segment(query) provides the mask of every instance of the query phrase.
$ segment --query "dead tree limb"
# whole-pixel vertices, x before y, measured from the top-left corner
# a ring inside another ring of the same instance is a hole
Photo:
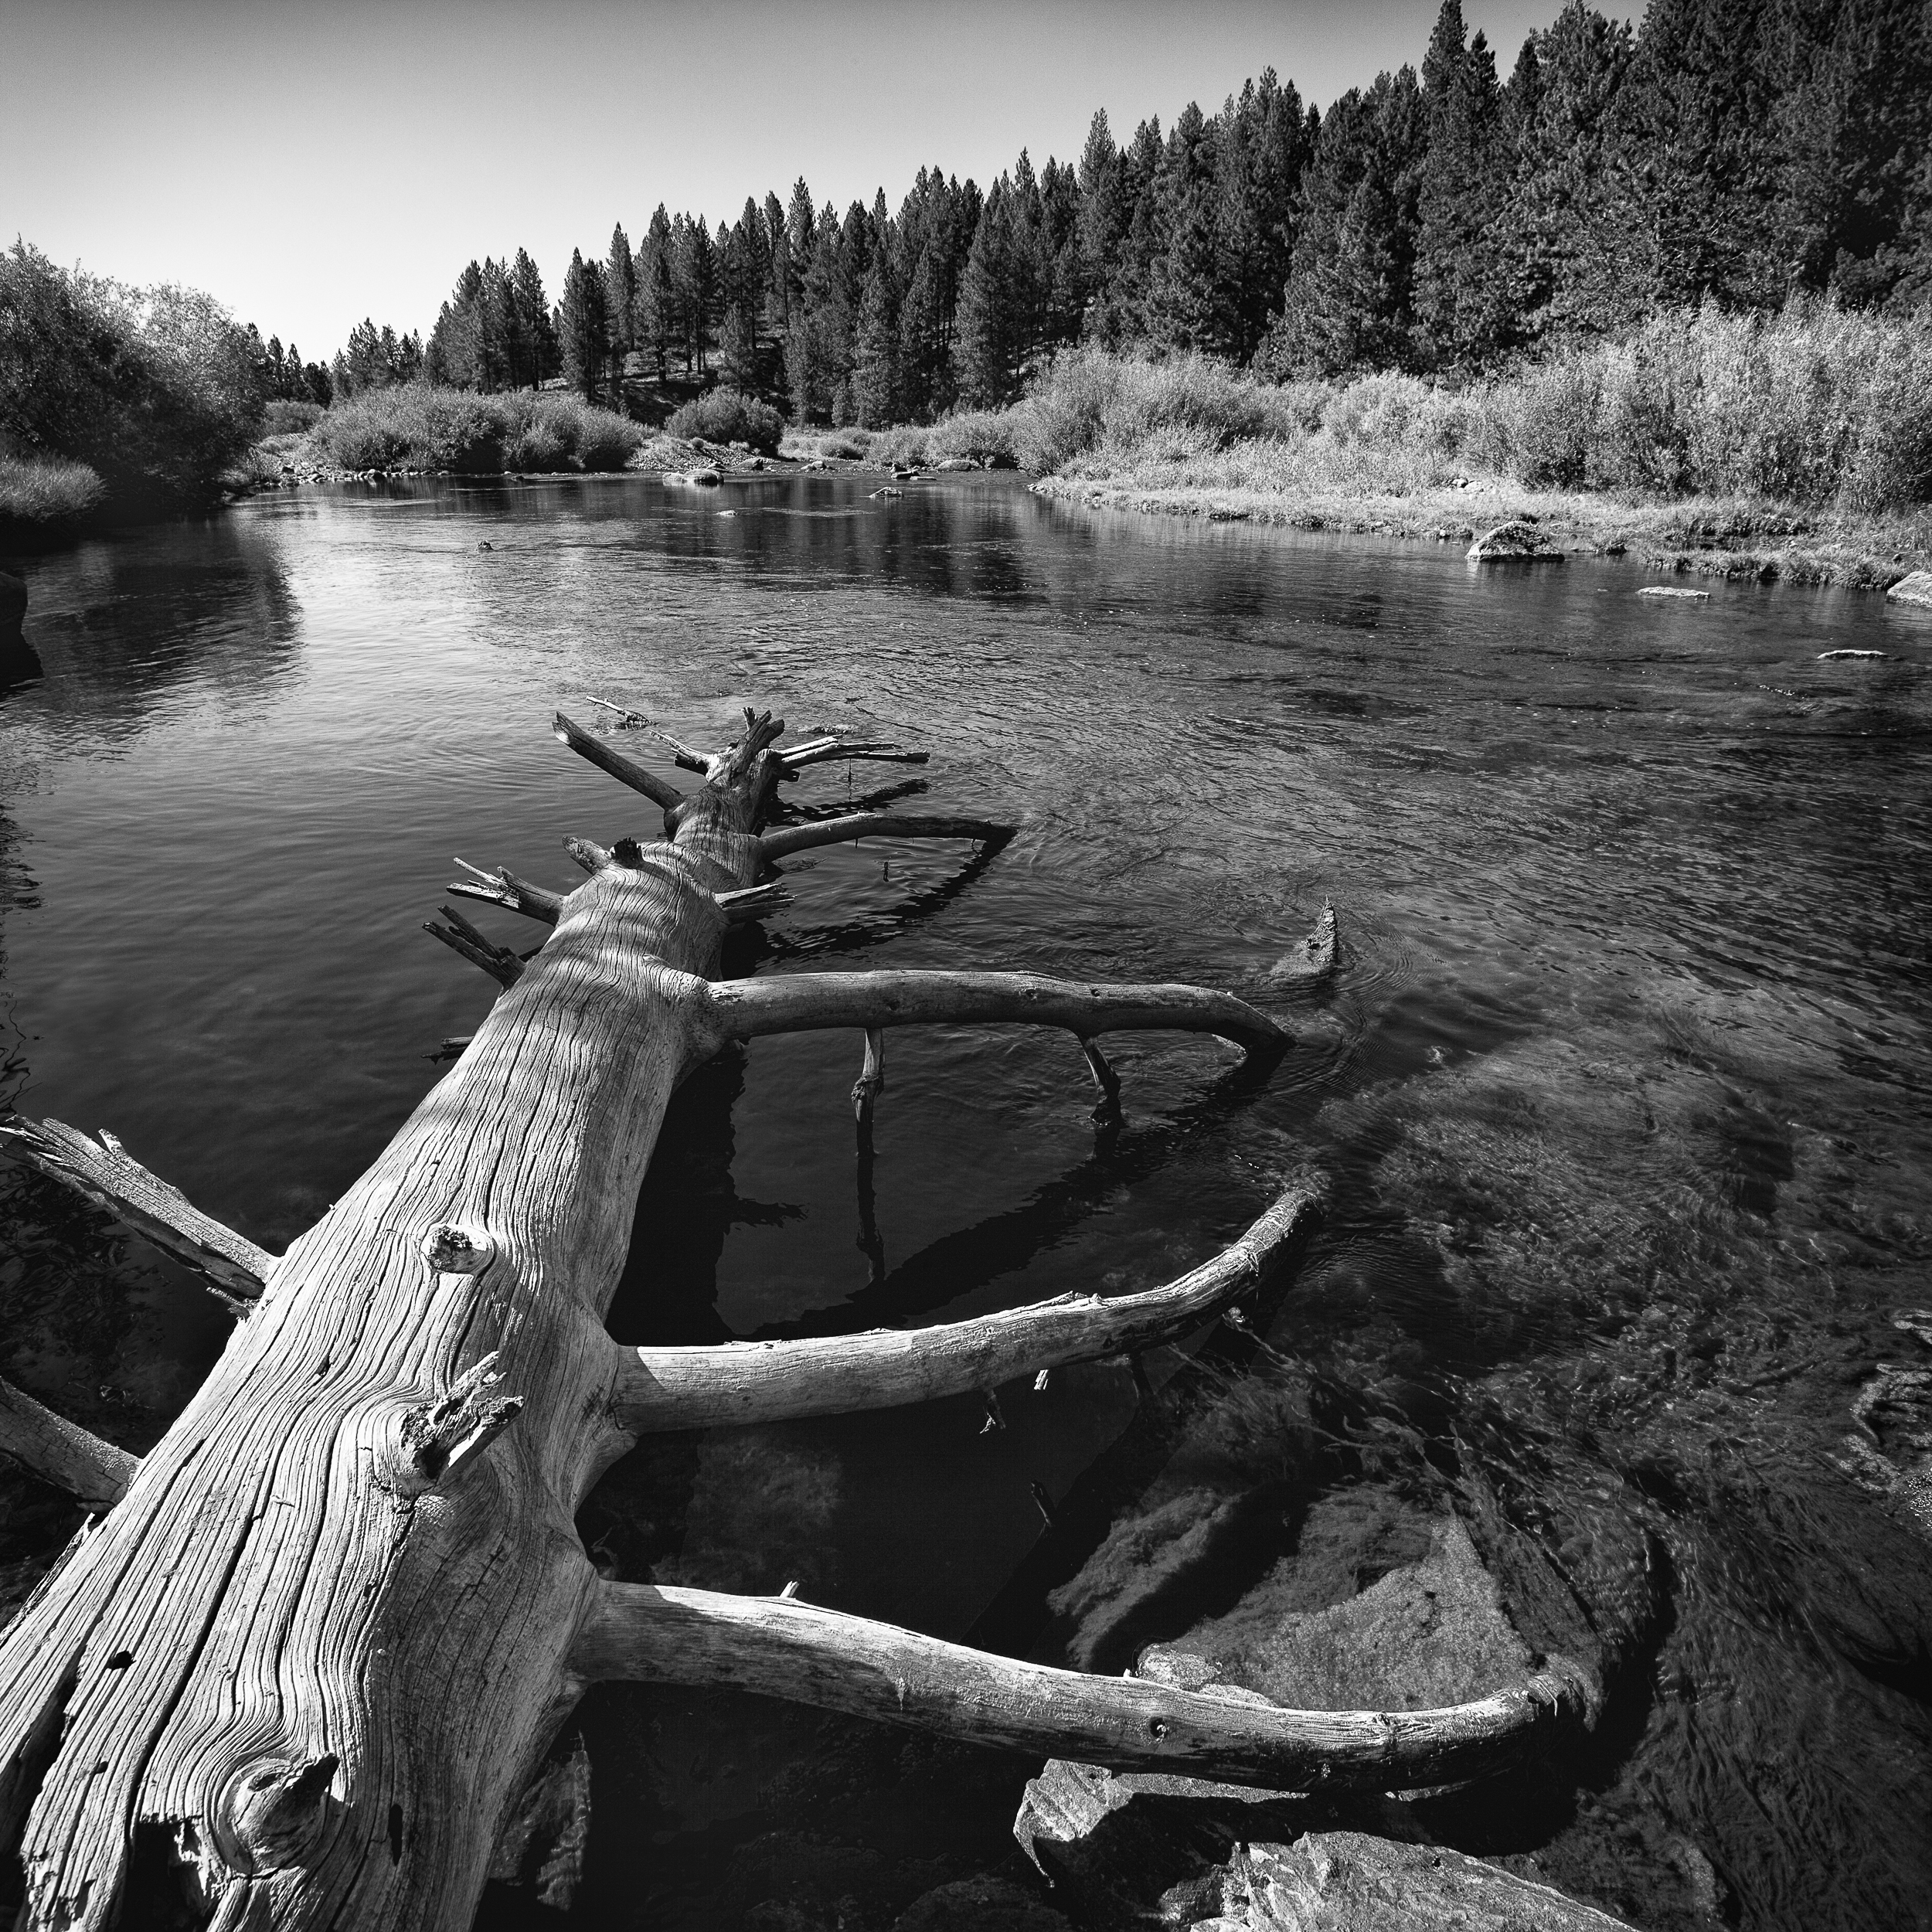
[[[980,1389],[1061,1364],[1104,1358],[1182,1335],[1258,1283],[1281,1250],[1299,1241],[1320,1209],[1315,1190],[1292,1186],[1233,1244],[1200,1268],[1160,1288],[1109,1298],[1073,1294],[964,1322],[786,1342],[624,1349],[611,1406],[617,1424],[631,1434],[740,1424],[896,1406]]]
[[[512,950],[498,945],[458,912],[447,905],[440,908],[447,926],[433,921],[423,921],[423,929],[481,968],[506,988],[514,985],[526,969],[524,963]]]
[[[930,761],[928,751],[915,750],[883,740],[849,740],[827,736],[779,750],[777,755],[787,773],[793,773],[817,763],[851,760],[923,765]]]
[[[1018,828],[1010,825],[969,818],[863,813],[781,827],[761,834],[759,842],[761,855],[767,862],[817,847],[876,837],[898,838],[959,838],[1005,844]]]
[[[997,1656],[784,1597],[756,1599],[689,1589],[610,1583],[600,1584],[570,1665],[582,1678],[730,1686],[893,1723],[937,1728],[992,1747],[1064,1756],[1121,1769],[1151,1769],[1281,1790],[1406,1790],[1456,1782],[1513,1767],[1581,1723],[1587,1687],[1574,1668],[1556,1662],[1517,1688],[1464,1705],[1419,1711],[1319,1711],[1278,1707],[1254,1695],[1191,1692],[1139,1679],[1102,1679]]]
[[[6,1381],[0,1379],[0,1448],[42,1479],[73,1495],[91,1509],[106,1509],[120,1499],[138,1465],[138,1458],[73,1423]]]
[[[1267,975],[1271,985],[1280,988],[1316,984],[1332,977],[1336,964],[1338,937],[1336,915],[1332,903],[1327,901],[1311,932],[1279,961]]]
[[[77,1192],[142,1238],[196,1272],[233,1307],[257,1300],[277,1257],[194,1208],[181,1192],[134,1160],[111,1135],[103,1133],[100,1146],[84,1134],[56,1120],[35,1122],[15,1114],[0,1120],[0,1146],[43,1173]]]
[[[445,889],[454,894],[500,905],[553,927],[558,922],[564,896],[522,879],[503,866],[492,873],[470,866],[459,858],[454,862],[473,875],[471,879],[451,882]]]
[[[1271,1064],[1292,1042],[1273,1019],[1229,993],[1183,985],[1097,985],[1061,981],[1024,973],[900,970],[771,976],[718,984],[710,988],[710,1010],[723,1037],[744,1039],[776,1033],[847,1027],[870,1029],[912,1024],[1021,1023],[1064,1028],[1086,1041],[1096,1034],[1123,1030],[1171,1029],[1213,1032],[1258,1060]]]
[[[685,794],[634,760],[604,745],[600,739],[559,712],[554,715],[553,735],[588,761],[668,811],[683,804]]]

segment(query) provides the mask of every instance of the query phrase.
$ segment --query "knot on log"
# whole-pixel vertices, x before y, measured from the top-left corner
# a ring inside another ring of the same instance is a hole
[[[495,1254],[495,1243],[486,1233],[454,1223],[441,1223],[430,1227],[423,1240],[420,1251],[433,1271],[440,1274],[474,1274],[484,1270]]]
[[[494,1351],[462,1375],[440,1401],[408,1409],[401,1419],[396,1453],[389,1472],[389,1485],[398,1496],[410,1500],[442,1484],[478,1455],[512,1423],[525,1404],[521,1396],[493,1396],[490,1393],[502,1379],[495,1367],[499,1357]]]
[[[218,1804],[215,1821],[216,1843],[223,1862],[240,1876],[259,1875],[307,1863],[319,1848],[330,1815],[330,1787],[340,1762],[335,1753],[301,1760],[267,1760],[246,1767],[230,1781]]]

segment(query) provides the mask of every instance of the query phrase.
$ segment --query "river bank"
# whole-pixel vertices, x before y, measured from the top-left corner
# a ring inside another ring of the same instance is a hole
[[[1113,473],[1041,476],[1031,487],[1041,497],[1098,509],[1463,544],[1505,521],[1533,522],[1560,551],[1599,556],[1634,555],[1651,569],[1728,579],[1882,590],[1932,564],[1932,518],[1812,516],[1782,505],[1735,498],[1631,503],[1603,493],[1530,489],[1499,478],[1398,494],[1369,489],[1286,489],[1176,480],[1172,470],[1152,464]]]

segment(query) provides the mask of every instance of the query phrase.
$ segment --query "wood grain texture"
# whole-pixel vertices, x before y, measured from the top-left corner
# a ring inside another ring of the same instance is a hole
[[[1094,1359],[1151,1345],[1187,1332],[1259,1282],[1281,1250],[1299,1242],[1319,1213],[1319,1196],[1311,1187],[1291,1185],[1238,1240],[1202,1267],[1160,1288],[1107,1298],[1071,1294],[970,1321],[921,1328],[791,1341],[702,1347],[630,1349],[611,1400],[614,1420],[632,1433],[766,1421],[905,1404],[960,1393],[992,1389],[1002,1382],[1064,1363]]]
[[[1519,1687],[1466,1704],[1430,1710],[1333,1712],[1283,1709],[1249,1692],[1191,1692],[1148,1681],[1093,1677],[979,1651],[786,1598],[754,1599],[689,1589],[603,1583],[572,1661],[584,1677],[729,1686],[889,1722],[933,1728],[1003,1749],[1055,1752],[1113,1768],[1164,1770],[1279,1790],[1406,1790],[1454,1782],[1515,1767],[1581,1723],[1584,1706],[1582,1681],[1568,1665],[1553,1665]]]

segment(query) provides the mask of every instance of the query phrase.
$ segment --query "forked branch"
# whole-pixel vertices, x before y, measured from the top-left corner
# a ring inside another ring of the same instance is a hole
[[[1152,1768],[1274,1789],[1395,1791],[1457,1782],[1516,1766],[1583,1718],[1587,1692],[1580,1672],[1556,1659],[1517,1688],[1462,1705],[1427,1710],[1330,1712],[1281,1708],[1248,1692],[1190,1692],[1141,1679],[1094,1677],[1010,1659],[784,1598],[754,1599],[694,1590],[605,1582],[570,1656],[577,1676],[734,1687],[858,1716],[926,1728],[988,1746],[1066,1757],[1121,1769]]]
[[[1070,982],[1025,973],[900,970],[771,976],[713,984],[709,990],[714,1022],[726,1038],[749,1039],[769,1034],[838,1028],[876,1029],[911,1024],[1022,1023],[1065,1028],[1083,1039],[1116,1030],[1172,1029],[1212,1032],[1241,1047],[1250,1056],[1271,1063],[1292,1042],[1275,1021],[1230,993],[1179,984],[1115,985]]]
[[[794,772],[813,764],[845,760],[895,763],[922,765],[930,761],[929,752],[913,750],[887,741],[842,740],[830,736],[775,750],[774,755],[787,772]]]
[[[492,873],[468,865],[459,858],[454,862],[473,876],[471,879],[451,882],[446,889],[454,894],[498,904],[554,927],[560,918],[563,896],[525,881],[502,866]]]
[[[104,1133],[99,1145],[77,1129],[53,1119],[36,1123],[18,1115],[0,1119],[0,1145],[36,1169],[77,1191],[135,1233],[202,1277],[231,1306],[256,1301],[276,1257],[194,1208],[181,1192],[131,1158],[114,1137]]]
[[[0,1448],[44,1480],[69,1492],[93,1509],[104,1509],[117,1502],[132,1478],[139,1461],[135,1457],[71,1423],[7,1382],[0,1379]]]
[[[902,838],[960,838],[1003,844],[1012,837],[1017,828],[1008,824],[961,817],[862,813],[778,828],[760,835],[760,855],[767,862],[812,848],[874,837]]]
[[[630,1434],[741,1424],[901,1405],[960,1393],[990,1390],[1002,1382],[1057,1366],[1138,1350],[1181,1335],[1257,1284],[1286,1251],[1304,1239],[1319,1215],[1319,1195],[1311,1185],[1292,1185],[1235,1242],[1204,1266],[1160,1288],[1110,1298],[1070,1294],[969,1321],[784,1342],[694,1347],[625,1349],[611,1404],[614,1419]]]

